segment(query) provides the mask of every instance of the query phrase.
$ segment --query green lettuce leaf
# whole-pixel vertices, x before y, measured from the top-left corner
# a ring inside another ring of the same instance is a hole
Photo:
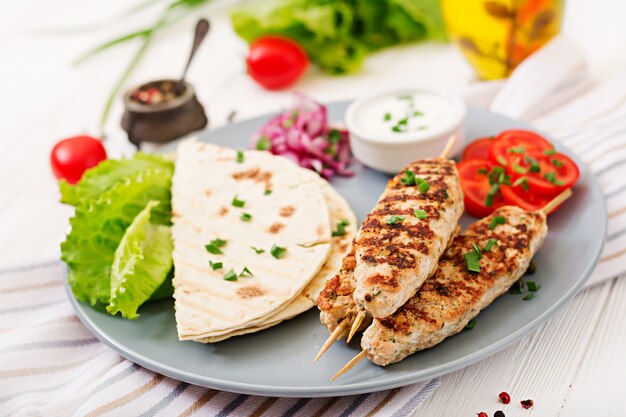
[[[75,211],[75,215],[70,220],[72,229],[61,246],[62,259],[69,266],[68,281],[77,299],[96,305],[99,301],[108,305],[111,290],[110,279],[115,252],[127,229],[136,217],[150,201],[159,201],[159,205],[153,209],[151,219],[154,224],[169,225],[171,216],[170,192],[171,182],[171,171],[167,169],[150,168],[144,171],[138,172],[119,181],[98,197],[80,204]]]
[[[77,207],[90,201],[94,200],[117,184],[139,173],[148,169],[162,169],[171,176],[174,168],[173,162],[159,156],[137,153],[130,159],[110,160],[106,160],[97,165],[97,166],[86,171],[78,184],[72,186],[64,180],[59,181],[59,185],[61,194],[61,202]]]
[[[403,43],[428,39],[445,40],[444,25],[438,0],[266,0],[249,3],[233,12],[231,18],[235,32],[246,41],[250,42],[262,35],[275,34],[286,36],[296,41],[305,49],[311,60],[328,73],[338,74],[353,72],[359,69],[368,53],[386,47]]]
[[[173,246],[170,228],[162,225],[154,225],[150,223],[150,215],[153,208],[159,205],[159,201],[150,201],[146,206],[135,218],[128,228],[115,252],[111,273],[110,302],[106,309],[110,314],[115,315],[119,313],[125,318],[134,319],[138,318],[137,309],[150,298],[166,279],[172,267],[172,254]]]

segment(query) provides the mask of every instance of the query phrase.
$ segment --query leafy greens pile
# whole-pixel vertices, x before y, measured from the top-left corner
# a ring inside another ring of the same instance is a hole
[[[78,300],[103,307],[112,315],[119,313],[124,317],[131,319],[138,317],[137,310],[144,302],[171,296],[172,242],[170,229],[171,213],[171,180],[174,169],[174,163],[163,158],[139,153],[131,159],[108,160],[87,171],[79,183],[73,186],[64,181],[60,181],[61,201],[75,207],[75,214],[70,220],[72,228],[61,246],[62,259],[69,266],[68,280],[74,294]]]
[[[249,43],[261,35],[272,34],[284,35],[298,42],[307,52],[311,60],[328,73],[339,74],[353,72],[360,68],[367,53],[389,46],[418,40],[435,39],[445,40],[444,25],[438,0],[267,0],[254,2],[233,12],[231,18],[236,33]]]

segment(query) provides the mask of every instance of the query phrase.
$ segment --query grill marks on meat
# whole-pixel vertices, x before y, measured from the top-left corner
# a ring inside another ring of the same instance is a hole
[[[414,162],[405,169],[414,173],[415,177],[428,181],[430,189],[422,194],[417,186],[408,186],[402,183],[405,173],[404,171],[391,179],[373,211],[368,215],[357,235],[355,244],[357,265],[354,273],[356,283],[355,302],[375,317],[386,317],[394,312],[411,297],[424,281],[436,270],[438,260],[452,236],[463,210],[463,198],[454,161],[436,158]],[[415,209],[425,211],[427,215],[426,219],[419,219],[414,216]],[[403,216],[405,219],[389,225],[389,219],[393,216]]]
[[[353,292],[354,290],[354,277],[353,273],[356,263],[354,245],[344,258],[343,257],[341,270],[332,278],[328,280],[319,295],[317,301],[317,305],[320,311],[320,321],[327,327],[331,333],[343,320],[347,319],[350,314],[353,314],[354,310]]]
[[[516,207],[504,207],[497,210],[490,216],[475,223],[455,239],[440,260],[438,269],[434,276],[426,280],[418,292],[392,316],[376,320],[366,331],[362,339],[362,347],[368,351],[368,356],[372,362],[382,366],[397,362],[416,351],[431,347],[462,330],[468,322],[523,275],[536,251],[540,248],[547,233],[546,217],[541,212],[529,213]],[[482,249],[490,238],[498,241],[489,252],[484,252],[480,261],[481,273],[468,272],[463,254],[472,251],[474,242]],[[494,215],[506,218],[506,223],[491,230],[489,226]]]

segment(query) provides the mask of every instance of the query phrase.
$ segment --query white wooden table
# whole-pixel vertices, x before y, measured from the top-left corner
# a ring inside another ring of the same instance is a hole
[[[132,43],[109,51],[77,68],[71,64],[80,52],[101,41],[151,23],[164,3],[122,20],[115,15],[130,6],[126,1],[27,0],[5,3],[0,14],[0,73],[3,95],[0,105],[0,270],[57,260],[71,210],[57,203],[58,191],[48,163],[49,150],[58,139],[84,132],[96,135],[100,112],[110,88],[138,46]],[[507,416],[626,416],[626,279],[608,281],[584,292],[537,331],[493,357],[442,378],[441,387],[416,411],[417,416],[468,416],[503,409]],[[245,75],[243,59],[247,48],[233,33],[225,12],[227,4],[219,1],[170,27],[158,37],[128,85],[159,78],[179,75],[189,49],[193,24],[200,14],[211,18],[212,30],[188,76],[208,110],[211,127],[223,125],[232,111],[241,119],[285,107],[290,101],[289,92],[269,93],[259,88]],[[326,102],[365,94],[373,85],[380,88],[413,85],[437,86],[461,93],[473,79],[472,72],[456,51],[448,45],[426,44],[396,48],[379,53],[369,59],[360,74],[349,77],[327,77],[313,69],[295,88]],[[626,3],[618,0],[569,0],[563,30],[586,50],[594,76],[607,76],[626,65],[626,27],[622,24],[626,13]],[[106,127],[109,156],[116,157],[133,151],[119,125],[122,107],[117,99]],[[498,392],[507,390],[515,402],[506,407],[497,402]],[[522,410],[517,401],[531,397],[537,405],[531,410]],[[76,27],[60,35],[58,28]]]

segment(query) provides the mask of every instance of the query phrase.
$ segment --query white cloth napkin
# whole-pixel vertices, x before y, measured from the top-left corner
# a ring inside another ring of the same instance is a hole
[[[231,416],[408,416],[439,384],[438,378],[406,387],[377,393],[335,398],[301,399],[258,397],[222,392],[193,386],[152,373],[124,359],[98,341],[81,325],[67,301],[63,288],[61,263],[0,272],[0,416],[181,416],[204,415]],[[509,80],[474,84],[466,95],[467,101],[513,117],[528,120],[579,155],[597,177],[605,195],[609,214],[608,239],[603,255],[588,285],[623,274],[626,270],[626,116],[626,73],[600,83],[593,82],[584,72],[584,60],[578,51],[567,39],[559,37],[524,62]]]

